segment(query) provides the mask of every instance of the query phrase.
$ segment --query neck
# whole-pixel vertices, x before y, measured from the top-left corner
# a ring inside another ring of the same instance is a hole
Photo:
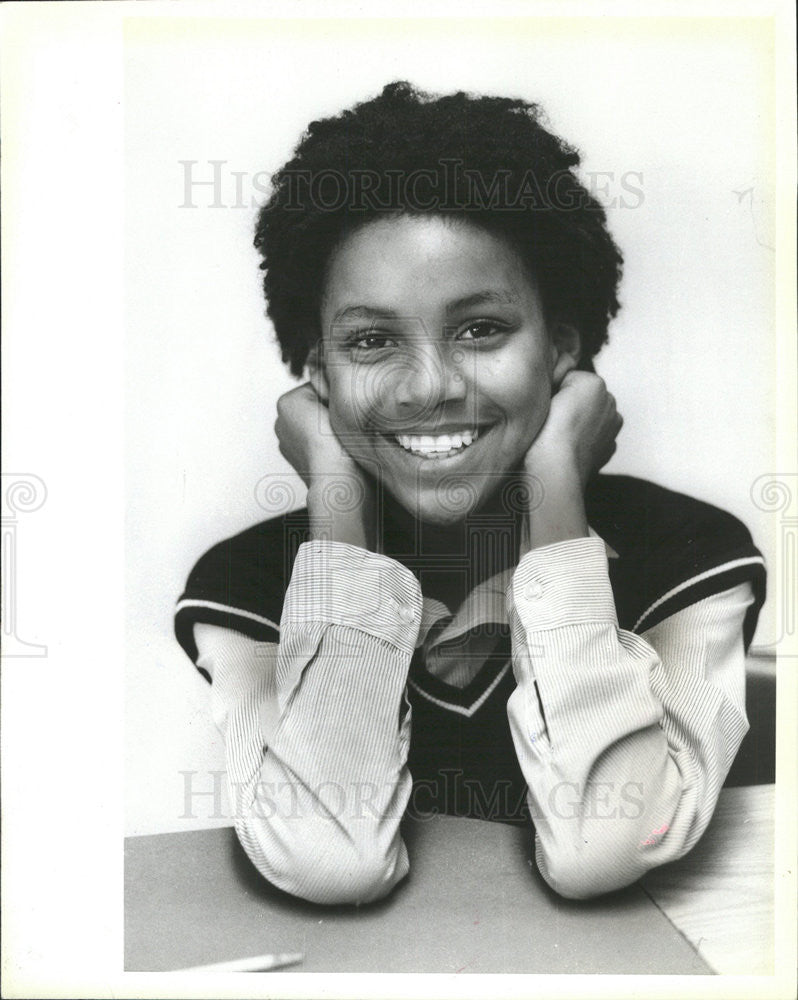
[[[382,551],[403,563],[420,578],[425,593],[435,597],[434,591],[445,592],[451,599],[454,588],[461,597],[479,583],[517,564],[526,507],[523,485],[519,479],[511,477],[478,508],[453,523],[437,524],[421,520],[402,507],[390,496],[383,497]]]

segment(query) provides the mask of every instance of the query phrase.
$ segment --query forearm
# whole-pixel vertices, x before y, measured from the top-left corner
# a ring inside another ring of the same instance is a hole
[[[338,474],[316,475],[309,486],[307,500],[311,539],[318,541],[334,541],[370,551],[377,551],[373,511],[375,504],[372,488],[362,475],[346,475]]]
[[[222,715],[239,837],[253,862],[267,879],[280,888],[316,902],[364,902],[384,895],[406,874],[409,862],[398,829],[411,789],[406,763],[411,720],[404,707],[404,688],[420,612],[417,583],[406,570],[381,557],[315,542],[300,553],[285,605],[279,646],[260,652],[272,657],[263,674],[272,673],[271,696],[266,681],[257,681],[250,696],[232,698],[231,685],[215,673],[228,706]]]
[[[325,630],[296,690],[283,705],[280,719],[260,768],[256,798],[266,799],[269,816],[248,825],[250,856],[271,882],[297,895],[319,902],[365,902],[386,894],[408,871],[407,855],[398,830],[411,789],[406,764],[409,735],[409,718],[399,721],[409,658],[387,644],[349,628],[333,627]],[[303,654],[289,640],[280,649],[280,666],[290,669],[292,660]],[[294,636],[300,648],[308,639],[307,633]]]
[[[631,883],[652,867],[680,857],[697,841],[710,819],[722,782],[747,727],[742,703],[707,675],[708,653],[723,662],[725,676],[742,676],[744,664],[740,627],[747,600],[718,609],[696,605],[651,631],[662,655],[646,639],[618,629],[600,540],[589,539],[529,555],[518,568],[510,596],[517,689],[507,705],[516,749],[528,786],[537,835],[537,860],[543,876],[564,896],[590,896]]]
[[[584,503],[584,488],[576,467],[563,456],[559,456],[557,461],[537,464],[531,491],[536,501],[527,518],[529,548],[536,549],[563,541],[586,537],[589,533]]]

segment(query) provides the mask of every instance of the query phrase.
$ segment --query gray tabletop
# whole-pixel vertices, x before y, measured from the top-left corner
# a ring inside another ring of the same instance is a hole
[[[405,836],[411,856],[411,874],[387,900],[365,906],[323,907],[293,899],[269,886],[246,858],[231,828],[130,838],[126,843],[125,967],[129,971],[161,971],[276,952],[304,952],[305,960],[288,972],[612,973],[706,974],[712,971],[639,885],[594,901],[576,902],[560,899],[542,882],[532,862],[530,832],[524,828],[475,820],[437,817],[407,826]]]

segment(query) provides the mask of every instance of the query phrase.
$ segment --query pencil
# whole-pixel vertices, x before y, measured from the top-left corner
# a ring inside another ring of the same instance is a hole
[[[305,958],[303,953],[279,953],[264,955],[218,963],[191,967],[175,970],[184,973],[207,972],[257,972],[268,971],[299,963]]]

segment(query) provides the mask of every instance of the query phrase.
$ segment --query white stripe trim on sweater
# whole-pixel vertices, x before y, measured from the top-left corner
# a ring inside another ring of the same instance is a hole
[[[427,700],[439,706],[456,713],[470,718],[485,701],[500,682],[512,665],[509,659],[488,687],[472,705],[465,707],[438,699],[424,690],[413,680],[408,677],[408,684]]]
[[[758,564],[764,565],[764,559],[760,557],[749,557],[728,562],[698,575],[673,588],[654,602],[638,619],[631,630],[635,632],[642,622],[657,608],[677,594],[707,579],[743,565]]]
[[[280,626],[268,618],[246,611],[242,609],[212,601],[199,599],[185,599],[177,603],[176,612],[188,607],[202,607],[225,612],[233,616],[246,618],[268,626],[279,632]]]

